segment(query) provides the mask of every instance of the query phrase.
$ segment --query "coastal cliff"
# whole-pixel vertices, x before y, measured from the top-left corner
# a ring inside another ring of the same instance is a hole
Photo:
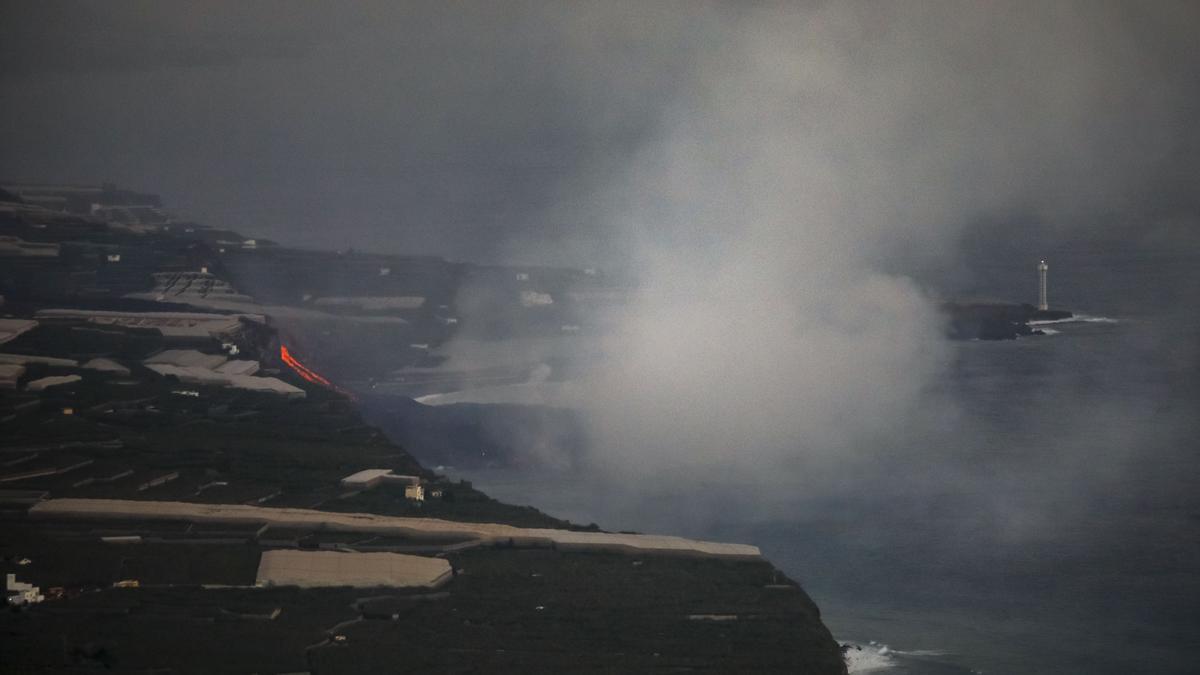
[[[0,215],[0,233],[12,253],[0,280],[3,320],[0,461],[0,566],[38,590],[41,600],[4,614],[5,668],[18,672],[66,672],[85,667],[186,673],[249,672],[481,671],[500,672],[707,670],[729,672],[845,673],[841,652],[807,593],[749,547],[605,532],[554,518],[531,507],[506,504],[422,466],[406,449],[364,422],[353,396],[325,377],[289,340],[315,341],[308,328],[353,320],[380,332],[401,331],[407,344],[444,337],[453,311],[446,302],[377,302],[345,314],[347,305],[278,298],[271,305],[250,297],[237,279],[274,273],[270,261],[303,259],[308,254],[257,256],[253,239],[192,225],[132,228],[16,204]],[[279,549],[324,552],[353,567],[360,555],[426,556],[445,560],[453,573],[436,587],[260,586],[263,553]],[[370,274],[425,283],[455,268],[427,259],[402,260],[329,253]],[[242,256],[234,265],[222,255],[236,245]],[[421,358],[424,348],[413,347],[398,358]],[[539,314],[537,322],[562,322],[562,317]],[[528,272],[486,271],[509,279]]]

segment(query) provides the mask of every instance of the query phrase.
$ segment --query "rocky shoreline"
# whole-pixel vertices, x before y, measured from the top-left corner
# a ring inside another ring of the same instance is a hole
[[[1067,319],[1073,316],[1071,311],[1053,309],[1041,310],[1029,304],[983,302],[979,303],[945,302],[940,308],[946,320],[946,334],[952,340],[1009,340],[1024,336],[1044,334],[1030,322]]]

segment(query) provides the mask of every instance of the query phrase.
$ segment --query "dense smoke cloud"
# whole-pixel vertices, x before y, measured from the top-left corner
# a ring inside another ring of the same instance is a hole
[[[1173,77],[1172,51],[1138,33],[1147,23],[1170,30],[1170,16],[1134,17],[1120,5],[861,5],[838,3],[813,7],[761,7],[720,26],[710,47],[701,51],[623,180],[602,193],[614,220],[625,225],[643,264],[643,286],[607,346],[610,360],[582,397],[596,435],[596,452],[621,471],[714,468],[764,474],[806,474],[885,454],[953,413],[953,401],[927,396],[926,387],[947,362],[929,292],[908,279],[881,272],[950,257],[971,223],[1027,218],[1040,224],[1030,244],[1042,245],[1095,228],[1094,219],[1143,204],[1157,168],[1190,128],[1180,97],[1195,95]]]

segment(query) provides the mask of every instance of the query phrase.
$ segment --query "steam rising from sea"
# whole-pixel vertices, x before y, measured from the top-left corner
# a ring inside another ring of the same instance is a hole
[[[1193,133],[1179,102],[1195,96],[1158,40],[1180,45],[1171,10],[1129,18],[1122,5],[1101,3],[975,5],[933,4],[834,4],[800,8],[762,6],[704,27],[705,40],[623,172],[585,183],[585,195],[566,198],[561,212],[582,201],[599,213],[641,281],[630,301],[606,318],[600,358],[584,377],[556,385],[548,403],[580,410],[589,435],[586,479],[562,489],[481,481],[491,493],[605,525],[754,541],[818,595],[831,625],[905,646],[951,645],[969,663],[1006,664],[1018,672],[1075,670],[1102,657],[1054,653],[1054,645],[1089,616],[1120,616],[1111,626],[1137,625],[1136,611],[1110,605],[1111,587],[1142,592],[1170,617],[1178,594],[1172,579],[1188,564],[1112,560],[1109,543],[1122,540],[1154,561],[1177,560],[1176,530],[1194,530],[1177,506],[1189,491],[1185,444],[1196,424],[1182,408],[1195,401],[1195,316],[1173,324],[1143,320],[1148,312],[1173,313],[1198,289],[1192,261],[1150,259],[1175,242],[1195,254],[1195,212],[1166,215],[1153,197],[1180,136]],[[923,281],[944,272],[949,285],[1021,301],[1021,276],[988,279],[994,269],[1028,269],[1042,256],[1052,259],[1052,301],[1098,314],[1053,326],[1063,334],[1002,344],[947,344],[935,310],[942,289]],[[944,625],[953,610],[987,627],[984,638]],[[1121,672],[1106,637],[1079,649],[1106,655],[1109,670]],[[1028,624],[1010,625],[985,619],[1013,608]],[[1116,259],[1120,285],[1093,257]],[[1044,600],[1060,578],[1069,600]],[[1143,563],[1167,568],[1159,576],[1142,576]],[[1111,576],[1071,575],[1072,565]]]
[[[977,6],[952,3],[896,6],[855,4],[757,8],[714,26],[712,46],[700,49],[624,173],[589,189],[633,257],[641,282],[633,299],[609,318],[615,329],[604,338],[605,362],[580,383],[577,400],[591,433],[593,467],[625,481],[682,470],[692,475],[735,473],[750,478],[823,475],[873,458],[957,414],[953,400],[928,394],[951,360],[940,334],[934,292],[895,271],[935,264],[953,255],[972,222],[1020,216],[1043,224],[1043,242],[1081,233],[1095,214],[1142,198],[1145,170],[1169,145],[1174,115],[1171,86],[1146,86],[1155,55],[1135,35],[1122,32],[1120,9],[1106,4]],[[1138,101],[1112,104],[1116,90]]]

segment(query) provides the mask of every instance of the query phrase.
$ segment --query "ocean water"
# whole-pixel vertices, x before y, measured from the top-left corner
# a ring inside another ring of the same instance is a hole
[[[754,544],[813,595],[836,638],[862,646],[851,651],[853,672],[940,673],[1185,673],[1200,671],[1200,373],[1200,311],[1200,257],[1195,250],[1117,248],[1067,248],[1050,252],[1052,305],[1078,311],[1078,319],[1044,325],[1046,334],[1013,341],[955,343],[945,375],[932,384],[929,406],[947,411],[937,425],[897,437],[817,491],[794,475],[750,482],[665,480],[649,491],[623,492],[581,476],[493,470],[464,475],[498,499],[531,505],[578,522]],[[1034,297],[1036,280],[1028,260],[999,260],[976,266],[957,288],[952,273],[939,281],[954,294],[1011,299]]]

